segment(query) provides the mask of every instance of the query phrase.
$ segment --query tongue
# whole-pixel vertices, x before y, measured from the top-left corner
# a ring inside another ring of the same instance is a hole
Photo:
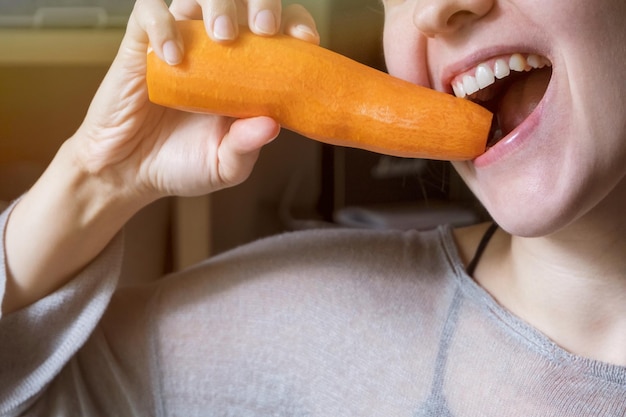
[[[543,69],[531,71],[528,75],[517,80],[510,86],[501,99],[497,115],[500,127],[502,130],[503,135],[507,135],[524,121],[532,112],[544,96],[546,90],[551,76],[551,71],[548,67]]]

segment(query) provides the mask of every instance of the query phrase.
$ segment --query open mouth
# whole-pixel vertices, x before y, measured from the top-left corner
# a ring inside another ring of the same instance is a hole
[[[493,122],[487,146],[491,147],[521,124],[533,111],[543,98],[546,91],[552,75],[552,65],[548,59],[534,54],[516,54],[494,58],[480,64],[471,70],[455,77],[452,81],[452,89],[457,97],[466,98],[486,108],[494,114]]]

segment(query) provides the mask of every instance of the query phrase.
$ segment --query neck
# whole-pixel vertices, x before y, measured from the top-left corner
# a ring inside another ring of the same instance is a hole
[[[623,215],[610,215],[605,212],[590,214],[556,233],[540,238],[522,238],[499,232],[485,254],[486,258],[476,271],[476,278],[501,304],[545,334],[562,347],[575,354],[615,364],[626,365],[626,274],[626,221],[622,219]],[[623,213],[625,205],[623,200],[609,206],[618,214]]]

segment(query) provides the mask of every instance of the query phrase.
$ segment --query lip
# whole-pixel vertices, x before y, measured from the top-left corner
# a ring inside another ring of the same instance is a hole
[[[508,156],[526,146],[531,142],[536,132],[539,127],[546,109],[551,101],[553,80],[552,79],[543,97],[537,106],[525,120],[512,131],[493,146],[489,148],[482,154],[471,161],[475,168],[485,168],[507,158]]]
[[[552,78],[543,97],[537,106],[525,120],[512,131],[483,153],[471,161],[475,168],[484,168],[500,161],[531,141],[534,134],[538,128],[543,117],[543,114],[552,94],[554,80]],[[527,54],[534,54],[545,57],[553,64],[552,57],[531,47],[519,45],[512,48],[509,44],[506,48],[498,47],[485,49],[468,56],[463,60],[452,64],[443,69],[441,78],[443,91],[452,95],[452,82],[457,76],[474,68],[484,62],[497,57],[516,53]]]

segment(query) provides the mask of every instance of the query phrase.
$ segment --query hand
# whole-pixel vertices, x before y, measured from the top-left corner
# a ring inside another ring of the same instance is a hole
[[[289,5],[283,12],[280,0],[207,0],[201,1],[173,0],[170,10],[178,20],[203,18],[208,33],[215,41],[228,41],[236,38],[238,25],[246,25],[255,33],[262,35],[273,35],[280,32],[308,41],[319,43],[319,36],[315,28],[315,23],[309,13],[301,5]]]
[[[160,58],[173,65],[181,61],[185,49],[174,23],[175,19],[204,19],[208,35],[217,41],[226,42],[236,37],[238,24],[249,24],[252,31],[267,36],[281,31],[311,42],[319,40],[312,17],[302,6],[291,6],[282,11],[280,0],[174,0],[169,10],[161,0],[138,0],[130,18],[127,32],[117,57],[92,103],[86,118],[73,140],[80,141],[78,160],[83,162],[85,170],[131,188],[128,193],[150,200],[167,195],[200,195],[240,183],[248,177],[258,156],[260,148],[277,136],[280,128],[274,120],[266,117],[238,120],[213,115],[186,113],[158,106],[149,102],[145,80],[147,50],[149,44]]]
[[[167,195],[200,195],[239,183],[249,176],[261,147],[276,137],[280,128],[274,120],[264,117],[237,120],[213,115],[186,113],[152,104],[148,99],[146,83],[146,55],[149,45],[163,59],[173,65],[182,60],[184,49],[174,19],[204,19],[210,36],[224,43],[237,35],[236,21],[250,21],[254,32],[270,35],[280,30],[311,42],[318,42],[313,20],[303,7],[293,6],[281,11],[280,0],[174,0],[170,11],[161,0],[137,0],[117,56],[94,98],[84,121],[73,137],[66,141],[44,174],[15,207],[8,222],[5,237],[7,282],[1,311],[8,313],[30,304],[60,287],[98,255],[131,216],[150,202]]]

